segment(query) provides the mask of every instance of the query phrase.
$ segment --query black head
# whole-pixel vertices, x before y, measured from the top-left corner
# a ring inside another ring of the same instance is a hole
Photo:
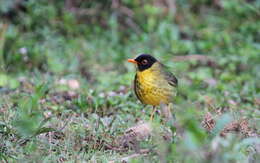
[[[158,61],[152,56],[148,54],[142,54],[140,55],[134,59],[137,63],[138,70],[141,71],[145,70],[149,68],[156,62]]]

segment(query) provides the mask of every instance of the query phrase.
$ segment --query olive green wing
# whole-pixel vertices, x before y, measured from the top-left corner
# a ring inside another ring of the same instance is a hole
[[[178,80],[168,69],[165,65],[161,64],[163,70],[162,74],[163,73],[165,78],[171,86],[176,87],[178,86]]]

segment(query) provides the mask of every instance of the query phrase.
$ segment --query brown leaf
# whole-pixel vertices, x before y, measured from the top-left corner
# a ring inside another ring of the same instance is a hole
[[[255,105],[256,105],[260,106],[260,98],[255,98],[254,101]]]
[[[208,131],[210,131],[215,127],[216,123],[212,116],[210,112],[207,112],[204,117],[204,120],[202,122],[203,127]]]
[[[115,143],[123,149],[127,149],[131,148],[132,149],[136,152],[138,152],[140,151],[139,142],[145,139],[151,135],[152,133],[152,128],[150,124],[145,122],[142,122],[126,130],[123,136],[120,136]]]
[[[250,127],[247,119],[239,119],[241,120],[236,120],[226,125],[222,131],[221,130],[220,136],[221,136],[225,137],[227,134],[232,132],[239,133],[246,137],[253,136],[257,135],[256,134],[252,128]],[[216,122],[213,117],[211,113],[209,112],[207,112],[204,117],[203,121],[202,122],[202,126],[208,131],[212,131],[216,124]]]
[[[239,119],[241,120],[234,121],[227,125],[220,134],[222,136],[226,136],[227,133],[234,132],[239,133],[246,137],[252,136],[256,135],[251,127],[249,127],[249,124],[247,119]]]

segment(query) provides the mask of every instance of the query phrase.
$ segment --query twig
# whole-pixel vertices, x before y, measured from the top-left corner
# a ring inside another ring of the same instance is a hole
[[[140,157],[140,156],[144,156],[148,155],[149,151],[150,152],[152,151],[149,149],[143,149],[138,153],[134,153],[128,156],[123,157],[118,159],[118,160],[109,161],[109,163],[114,163],[119,161],[122,162],[126,162],[133,158]]]
[[[197,54],[190,54],[192,55],[180,56],[175,56],[173,60],[176,61],[189,61],[193,60],[207,62],[207,61],[211,61],[213,60],[209,57],[205,55]]]
[[[205,64],[209,66],[209,67],[220,68],[220,67],[214,59],[208,56],[199,54],[191,54],[193,55],[180,56],[176,56],[172,59],[175,61],[198,61],[198,63],[203,64]]]
[[[169,7],[169,9],[171,13],[171,14],[175,14],[176,12],[176,1],[174,0],[167,0],[166,2]]]
[[[8,27],[8,25],[6,24],[0,24],[0,72],[2,69],[3,71],[5,66],[4,59],[4,50],[5,38],[5,34]]]

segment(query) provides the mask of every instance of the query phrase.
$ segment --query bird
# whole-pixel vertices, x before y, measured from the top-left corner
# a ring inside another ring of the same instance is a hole
[[[152,120],[154,115],[154,113],[156,110],[156,106],[163,105],[168,105],[173,102],[173,99],[177,94],[178,81],[176,77],[168,70],[166,66],[161,63],[155,58],[152,55],[148,54],[141,54],[134,59],[128,59],[128,62],[134,63],[136,66],[136,74],[134,80],[134,91],[136,95],[140,102],[147,105],[151,105],[153,106],[153,110],[151,114],[150,120]]]

